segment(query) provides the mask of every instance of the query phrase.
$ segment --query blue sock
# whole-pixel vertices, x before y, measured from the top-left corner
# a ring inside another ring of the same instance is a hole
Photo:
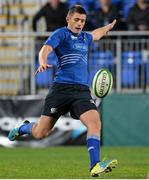
[[[99,136],[92,135],[94,136],[88,136],[87,139],[87,146],[90,158],[90,166],[91,168],[96,165],[96,163],[100,162],[100,140]]]
[[[32,134],[32,128],[35,123],[34,122],[30,122],[32,123],[24,124],[23,125],[19,127],[19,134],[21,135],[28,134]]]

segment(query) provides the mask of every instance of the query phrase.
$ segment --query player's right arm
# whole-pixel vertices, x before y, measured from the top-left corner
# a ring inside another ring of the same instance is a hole
[[[42,72],[48,68],[53,66],[48,64],[47,65],[47,60],[48,56],[53,50],[53,48],[51,46],[47,45],[43,45],[43,46],[40,51],[39,54],[39,63],[38,72]]]
[[[52,67],[52,65],[47,64],[48,55],[64,40],[65,36],[63,29],[59,29],[55,31],[54,31],[52,35],[48,38],[41,49],[39,53],[39,65],[38,72],[42,72],[48,68],[48,67]]]

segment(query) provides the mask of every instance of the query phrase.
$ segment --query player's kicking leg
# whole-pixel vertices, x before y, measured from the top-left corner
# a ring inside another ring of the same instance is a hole
[[[27,134],[31,135],[35,138],[37,139],[41,139],[47,136],[53,127],[57,120],[53,118],[48,116],[42,115],[38,123],[31,122],[31,124],[29,121],[25,121],[22,126],[13,129],[9,132],[8,137],[10,141],[14,141],[15,140],[21,136],[25,134]]]

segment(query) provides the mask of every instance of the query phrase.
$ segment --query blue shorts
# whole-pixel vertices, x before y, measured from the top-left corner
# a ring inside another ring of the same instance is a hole
[[[88,86],[82,85],[77,85],[57,83],[54,83],[52,87],[49,91],[48,95],[46,97],[44,107],[42,113],[42,115],[44,115],[52,117],[56,119],[57,119],[62,115],[66,114],[66,113],[70,112],[72,118],[77,119],[79,119],[81,114],[82,114],[87,111],[93,109],[97,110],[97,108],[90,94],[90,91]]]

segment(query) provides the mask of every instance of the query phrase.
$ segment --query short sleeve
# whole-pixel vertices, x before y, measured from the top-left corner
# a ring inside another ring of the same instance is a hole
[[[87,35],[89,45],[92,43],[93,39],[92,35],[88,33],[86,33],[86,37]]]
[[[65,35],[63,30],[61,29],[57,29],[59,30],[54,31],[50,37],[45,41],[44,45],[48,45],[52,46],[53,50],[54,49],[64,40]]]

